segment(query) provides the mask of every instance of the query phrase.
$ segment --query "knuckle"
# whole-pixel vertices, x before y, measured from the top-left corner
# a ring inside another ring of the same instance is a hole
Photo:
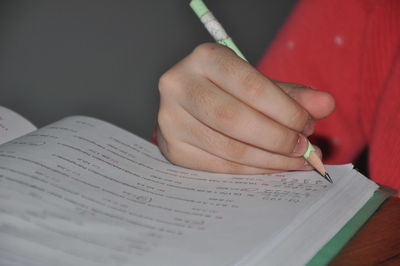
[[[162,129],[166,127],[171,126],[171,123],[173,123],[173,120],[170,114],[162,108],[161,108],[158,113],[157,118],[158,126]]]
[[[225,150],[227,157],[233,160],[241,160],[246,157],[246,156],[248,153],[248,147],[244,144],[240,142],[230,138],[226,141],[225,146],[226,144]]]
[[[235,120],[236,114],[236,110],[229,105],[225,104],[226,105],[216,106],[215,109],[215,116],[219,119],[217,120],[230,121]]]
[[[215,119],[220,127],[224,129],[229,131],[233,131],[237,126],[239,120],[239,116],[238,112],[236,108],[230,104],[221,104],[214,107],[214,113]]]
[[[289,116],[288,123],[287,121],[289,127],[293,128],[294,130],[301,131],[303,130],[307,122],[310,118],[310,117],[307,111],[300,107],[297,107],[295,111],[293,112],[291,116]]]
[[[274,151],[276,151],[282,154],[291,154],[293,151],[298,141],[298,134],[295,133],[289,130],[284,130],[276,137],[275,142],[273,147]]]
[[[195,56],[193,57],[205,58],[209,58],[213,56],[215,56],[215,54],[219,54],[221,50],[222,46],[214,43],[204,43],[202,44],[201,44],[196,47],[195,48],[192,53]]]
[[[242,68],[238,67],[236,63],[236,59],[231,56],[227,56],[227,54],[225,53],[221,53],[219,54],[215,54],[215,56],[211,59],[213,59],[213,63],[216,67],[218,72],[230,77],[238,76],[242,70]]]
[[[203,86],[204,85],[198,82],[194,81],[189,84],[186,87],[184,92],[185,98],[189,100],[193,105],[200,108],[201,109],[206,108],[211,102],[212,104],[213,95],[213,91],[209,87]]]
[[[172,76],[170,71],[168,71],[161,75],[158,82],[158,86],[160,93],[160,94],[164,94],[163,93],[166,89],[170,87],[172,79],[171,75]]]
[[[228,75],[237,75],[238,71],[235,63],[237,59],[235,54],[228,48],[224,46],[217,44],[210,43],[206,43],[198,46],[194,49],[193,54],[194,57],[201,62],[204,62],[203,67],[211,64],[217,68],[219,72],[224,73]]]
[[[169,95],[175,91],[175,92],[180,88],[179,77],[179,76],[173,68],[169,70],[160,76],[158,84],[159,91],[161,96]]]
[[[264,96],[266,89],[265,83],[262,77],[257,73],[253,70],[246,73],[245,73],[241,79],[241,81],[246,90],[246,94],[248,98],[252,101],[258,100],[259,98]]]

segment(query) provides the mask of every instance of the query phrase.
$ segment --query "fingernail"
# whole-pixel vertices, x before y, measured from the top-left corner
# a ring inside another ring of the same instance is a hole
[[[303,133],[305,136],[309,136],[313,134],[315,127],[315,121],[313,119],[309,119],[306,124],[304,128]]]
[[[297,156],[303,155],[305,153],[308,143],[307,139],[301,134],[299,134],[298,142],[297,143],[292,153],[292,155]]]

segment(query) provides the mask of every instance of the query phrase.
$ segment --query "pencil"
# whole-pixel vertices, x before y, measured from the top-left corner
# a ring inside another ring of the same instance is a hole
[[[228,47],[233,50],[236,54],[244,60],[247,61],[243,54],[235,44],[232,39],[226,32],[223,27],[209,10],[202,0],[191,0],[190,5],[194,12],[198,16],[205,27],[217,43]],[[317,155],[315,149],[308,140],[308,146],[306,151],[303,156],[314,169],[318,171],[325,179],[331,183],[333,182],[320,159]]]

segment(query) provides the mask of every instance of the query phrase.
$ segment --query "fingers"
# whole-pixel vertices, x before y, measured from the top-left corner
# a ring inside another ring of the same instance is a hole
[[[197,170],[207,171],[211,172],[222,173],[249,174],[264,174],[278,172],[280,171],[278,170],[257,168],[243,165],[223,159],[217,156],[211,154],[198,148],[185,143],[168,143],[161,132],[159,132],[157,140],[163,153],[172,163],[185,167]]]
[[[184,111],[180,112],[175,111],[173,118],[170,114],[169,122],[165,121],[160,123],[174,123],[174,127],[166,128],[163,131],[163,137],[172,140],[172,145],[176,145],[172,139],[176,139],[187,144],[216,156],[225,160],[239,164],[259,168],[268,169],[291,170],[306,170],[311,168],[306,165],[303,157],[295,158],[272,153],[239,141],[222,134],[203,124]],[[179,125],[179,121],[185,121],[185,126]],[[181,128],[178,133],[172,128]],[[169,118],[164,118],[164,120]]]
[[[204,44],[197,47],[189,57],[195,58],[191,61],[199,62],[192,68],[197,72],[208,79],[217,86],[249,106],[285,126],[298,132],[302,132],[310,118],[306,110],[290,97],[272,81],[267,78],[246,62],[238,57],[229,49],[220,45],[214,44]]]
[[[184,86],[186,93],[182,95],[175,95],[176,99],[185,110],[198,120],[209,127],[229,137],[244,143],[275,153],[291,156],[300,156],[305,152],[307,145],[305,137],[297,132],[282,125],[248,106],[231,95],[220,89],[208,80],[194,76],[188,76],[185,80],[181,80],[181,85]]]

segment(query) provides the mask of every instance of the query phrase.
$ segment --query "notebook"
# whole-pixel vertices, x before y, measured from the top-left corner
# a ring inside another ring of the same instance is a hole
[[[260,175],[240,175],[208,173],[184,168],[169,163],[162,155],[156,146],[120,128],[98,119],[82,116],[68,117],[39,129],[17,114],[5,108],[0,108],[0,232],[0,265],[247,265],[322,265],[328,263],[340,249],[390,193],[380,190],[379,186],[354,170],[352,165],[326,166],[334,182],[330,184],[314,171],[294,172]]]

